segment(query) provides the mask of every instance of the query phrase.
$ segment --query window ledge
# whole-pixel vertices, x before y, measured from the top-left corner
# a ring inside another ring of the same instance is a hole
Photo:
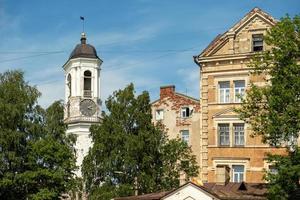
[[[193,117],[190,116],[188,117],[178,117],[181,119],[191,119]]]

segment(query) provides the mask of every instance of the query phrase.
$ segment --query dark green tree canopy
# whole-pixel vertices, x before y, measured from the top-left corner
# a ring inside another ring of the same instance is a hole
[[[241,118],[250,124],[255,134],[262,135],[264,142],[274,146],[280,147],[284,146],[287,147],[287,155],[269,155],[268,159],[271,165],[274,165],[277,170],[276,174],[267,173],[266,178],[269,182],[269,199],[284,200],[291,198],[291,194],[297,190],[300,190],[299,180],[300,176],[300,151],[297,141],[300,131],[300,37],[299,33],[300,27],[300,17],[296,16],[292,19],[288,16],[286,16],[272,28],[270,29],[265,37],[265,42],[272,47],[270,50],[257,55],[251,63],[250,67],[254,68],[253,74],[263,74],[271,78],[266,78],[267,84],[264,86],[259,86],[252,84],[250,88],[247,92],[247,96],[243,103],[242,107],[238,110],[241,115]]]
[[[261,134],[265,142],[274,145],[282,145],[291,142],[291,139],[295,139],[298,138],[300,129],[300,69],[299,65],[300,51],[299,52],[300,44],[299,32],[300,24],[300,20],[297,15],[293,20],[288,17],[284,18],[273,27],[264,38],[266,43],[272,47],[270,50],[256,56],[250,66],[254,69],[253,73],[258,74],[266,74],[270,76],[270,78],[266,80],[268,82],[266,86],[260,87],[253,84],[251,85],[251,89],[247,91],[247,97],[244,102],[244,106],[240,110],[241,117],[249,123],[250,123],[255,134]]]
[[[134,91],[134,86],[131,84],[123,90],[116,91],[106,102],[107,112],[102,112],[102,124],[91,126],[91,132],[94,145],[84,160],[83,172],[87,190],[90,192],[90,199],[108,199],[119,196],[133,195],[136,189],[139,194],[171,189],[179,185],[179,172],[185,172],[188,177],[197,175],[198,168],[195,161],[195,156],[191,155],[191,150],[186,143],[179,140],[168,140],[163,130],[161,125],[155,126],[151,121],[151,107],[149,95],[146,91],[136,97]]]
[[[68,192],[73,180],[73,174],[72,172],[75,168],[75,161],[72,148],[73,140],[65,134],[66,127],[63,123],[63,104],[59,101],[55,102],[46,110],[37,105],[37,99],[40,95],[37,89],[24,81],[23,72],[17,71],[8,71],[0,75],[0,178],[0,199],[58,199],[63,192]]]

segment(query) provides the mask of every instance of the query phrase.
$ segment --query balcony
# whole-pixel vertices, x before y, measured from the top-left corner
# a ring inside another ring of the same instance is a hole
[[[93,97],[92,96],[92,91],[90,90],[84,90],[84,92],[83,96],[89,98]]]

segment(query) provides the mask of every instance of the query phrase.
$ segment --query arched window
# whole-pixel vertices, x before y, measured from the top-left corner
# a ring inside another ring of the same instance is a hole
[[[84,96],[87,97],[91,97],[91,72],[87,70],[87,71],[84,72]]]
[[[69,98],[71,95],[71,90],[72,92],[71,87],[72,89],[71,85],[72,87],[71,82],[71,74],[68,74],[67,79],[68,95]]]

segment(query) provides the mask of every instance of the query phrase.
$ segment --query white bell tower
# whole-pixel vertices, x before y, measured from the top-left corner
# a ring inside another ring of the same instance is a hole
[[[99,123],[100,121],[101,106],[100,93],[100,68],[102,61],[97,55],[95,48],[91,45],[86,43],[86,37],[85,33],[81,33],[81,43],[77,45],[71,54],[67,62],[63,66],[65,73],[65,103],[64,122],[68,125],[67,134],[73,134],[77,138],[75,146],[76,152],[76,165],[80,168],[75,172],[78,177],[82,177],[81,171],[81,167],[83,159],[87,154],[92,144],[89,127],[94,123]]]

